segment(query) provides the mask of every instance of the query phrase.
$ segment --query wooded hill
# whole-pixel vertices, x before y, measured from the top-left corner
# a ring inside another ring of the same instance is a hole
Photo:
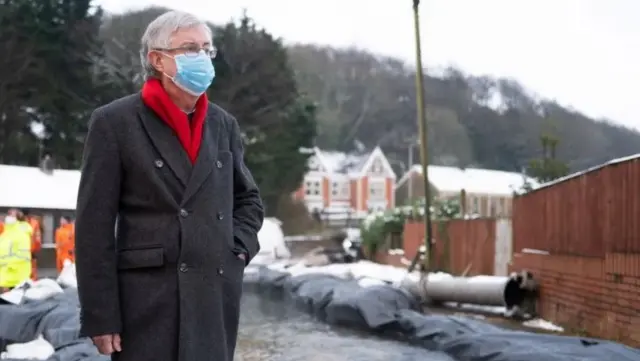
[[[443,165],[475,166],[519,172],[531,160],[542,156],[540,137],[544,134],[558,138],[557,157],[568,164],[571,170],[579,170],[615,158],[640,152],[640,133],[605,121],[594,120],[574,110],[565,108],[553,101],[535,99],[529,95],[524,86],[513,80],[469,76],[456,69],[448,69],[439,77],[427,76],[425,83],[428,108],[430,162]],[[378,143],[392,159],[407,163],[408,145],[417,138],[414,70],[398,59],[378,56],[358,49],[339,49],[309,45],[297,45],[288,48],[289,57],[300,89],[318,103],[318,146],[348,151],[356,148],[359,141],[369,149]],[[414,160],[418,161],[419,154],[416,147]]]

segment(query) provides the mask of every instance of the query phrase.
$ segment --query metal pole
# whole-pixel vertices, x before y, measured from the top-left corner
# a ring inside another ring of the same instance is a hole
[[[425,264],[425,270],[429,270],[433,263],[432,254],[432,233],[430,209],[431,203],[430,190],[430,186],[428,174],[427,129],[427,121],[425,111],[425,97],[424,90],[420,35],[419,10],[420,0],[413,0],[414,25],[415,29],[416,67],[416,91],[417,113],[417,119],[420,136],[420,153],[423,173],[425,202],[424,206],[425,220],[425,247],[426,251]]]

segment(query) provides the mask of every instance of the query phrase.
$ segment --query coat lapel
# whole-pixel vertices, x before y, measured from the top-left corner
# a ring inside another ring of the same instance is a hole
[[[190,175],[192,171],[192,165],[178,138],[170,127],[163,121],[151,110],[145,106],[141,100],[138,115],[144,128],[156,149],[166,163],[185,188],[189,182]]]
[[[218,152],[218,139],[220,132],[220,121],[216,120],[210,107],[207,116],[203,125],[203,129],[202,140],[197,159],[195,163],[183,197],[183,204],[189,201],[197,192],[210,175],[213,169],[215,160]]]

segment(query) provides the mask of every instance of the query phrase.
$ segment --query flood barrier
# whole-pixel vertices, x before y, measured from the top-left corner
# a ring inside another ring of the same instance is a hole
[[[245,272],[245,283],[250,291],[265,293],[280,293],[300,307],[328,323],[355,328],[401,339],[432,351],[440,351],[459,361],[595,361],[609,360],[624,361],[640,361],[640,350],[616,343],[597,339],[541,334],[531,332],[508,330],[477,319],[457,315],[425,314],[421,312],[418,299],[405,290],[389,285],[360,286],[357,280],[349,280],[326,274],[314,274],[294,275],[262,266]]]

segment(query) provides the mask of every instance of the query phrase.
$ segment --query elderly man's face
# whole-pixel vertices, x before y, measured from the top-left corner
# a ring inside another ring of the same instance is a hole
[[[176,65],[173,56],[190,52],[198,52],[204,49],[206,52],[212,48],[210,34],[204,26],[198,26],[198,27],[182,29],[174,33],[168,48],[161,51],[152,51],[149,55],[151,63],[160,72],[172,77],[176,75]]]

